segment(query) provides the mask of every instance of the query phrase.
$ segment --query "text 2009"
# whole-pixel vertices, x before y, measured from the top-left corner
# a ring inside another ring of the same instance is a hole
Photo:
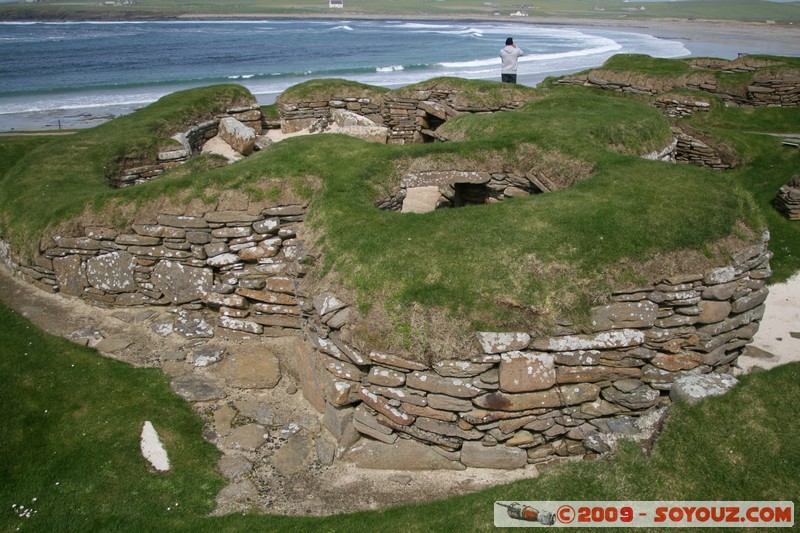
[[[632,521],[634,517],[634,511],[632,507],[626,506],[618,508],[613,506],[609,507],[579,507],[577,510],[577,521],[581,523],[609,523],[618,522],[628,523]]]

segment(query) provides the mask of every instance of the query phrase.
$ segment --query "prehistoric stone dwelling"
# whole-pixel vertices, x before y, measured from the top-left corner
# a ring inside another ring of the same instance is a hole
[[[655,418],[667,405],[699,388],[716,395],[732,385],[731,368],[754,335],[764,313],[770,257],[768,232],[757,243],[734,254],[727,265],[688,272],[632,289],[611,291],[608,304],[592,308],[590,331],[580,332],[567,324],[548,335],[533,335],[528,331],[484,331],[469,335],[470,351],[429,364],[376,350],[355,338],[351,324],[354,303],[330,288],[317,292],[305,277],[307,204],[279,204],[262,199],[207,207],[195,204],[142,211],[124,231],[101,225],[80,226],[74,234],[52,236],[29,263],[14,256],[7,244],[0,241],[0,258],[24,279],[44,289],[107,306],[170,306],[177,310],[167,327],[188,339],[206,339],[224,331],[294,339],[295,360],[290,371],[307,401],[320,413],[323,426],[336,439],[339,455],[371,468],[516,468],[569,456],[593,455],[609,451],[616,436],[641,432],[643,420]],[[281,128],[288,132],[310,128],[348,130],[353,134],[388,143],[447,141],[435,131],[442,123],[462,113],[513,111],[526,101],[518,93],[489,105],[476,106],[460,98],[458,91],[435,81],[406,90],[357,95],[336,94],[323,100],[278,100]],[[508,197],[558,190],[559,184],[537,175],[517,176],[455,170],[406,175],[402,189],[378,207],[406,211],[429,210],[448,203],[498,201]],[[241,108],[179,135],[183,149],[160,155],[156,166],[128,170],[112,183],[118,187],[142,183],[203,149],[201,145],[220,134],[243,156],[254,149],[257,134],[267,125],[257,108]],[[678,132],[673,146],[651,157],[684,160],[721,169],[728,167],[707,147]],[[786,96],[782,85],[767,79],[748,93],[753,104],[797,105],[797,80],[793,78],[794,96]],[[708,103],[657,97],[654,104],[673,116],[705,111]],[[565,80],[621,90],[631,87],[589,73]],[[781,205],[793,210],[796,188],[788,186]],[[222,353],[203,354],[202,365],[216,364]],[[476,201],[466,184],[484,186]],[[213,396],[192,396],[191,401],[209,401]],[[414,457],[398,465],[400,457]]]

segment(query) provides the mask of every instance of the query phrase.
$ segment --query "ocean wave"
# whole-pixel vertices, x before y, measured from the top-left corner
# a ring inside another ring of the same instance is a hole
[[[432,29],[453,28],[453,25],[443,24],[435,24],[413,23],[405,23],[397,25],[401,28],[412,29]]]
[[[575,51],[523,55],[519,58],[519,62],[531,62],[573,58],[604,54],[622,49],[622,45],[618,43],[611,41],[611,43]],[[489,59],[480,59],[458,62],[442,62],[437,65],[445,68],[466,69],[490,66],[495,65],[499,63],[499,56]]]
[[[257,75],[254,74],[244,74],[240,75],[231,75],[227,76],[227,79],[233,79],[231,80],[242,79],[250,79]]]
[[[347,31],[354,31],[352,27],[347,25],[339,25],[341,26],[337,26],[330,29],[330,31],[340,30]]]
[[[393,66],[383,67],[379,67],[374,70],[377,72],[389,72],[405,70],[405,67],[401,65],[395,65]]]

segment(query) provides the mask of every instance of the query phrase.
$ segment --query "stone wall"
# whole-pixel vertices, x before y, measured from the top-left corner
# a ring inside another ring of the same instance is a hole
[[[331,121],[331,112],[335,109],[342,109],[360,114],[377,123],[382,122],[383,101],[381,96],[369,97],[355,97],[342,95],[324,100],[310,100],[295,102],[285,102],[278,99],[277,105],[281,122],[281,128],[284,133],[294,133],[313,126],[321,120]]]
[[[681,163],[686,163],[709,168],[716,170],[726,170],[736,166],[737,162],[726,156],[719,150],[707,142],[692,136],[682,131],[678,128],[673,128],[673,132],[675,133],[676,143],[673,155],[673,161]]]
[[[793,68],[769,69],[765,67],[775,67],[781,63],[741,59],[728,62],[724,60],[691,60],[697,71],[689,75],[664,79],[632,74],[629,72],[598,69],[561,78],[557,83],[579,85],[607,90],[652,96],[657,96],[679,89],[687,89],[711,93],[721,98],[727,103],[739,106],[800,106],[800,69]],[[721,82],[712,74],[702,72],[706,70],[718,70],[728,72],[753,72],[753,77],[750,84],[741,90],[731,89]]]
[[[555,191],[563,188],[562,184],[552,181],[545,176],[532,173],[521,175],[498,172],[473,172],[452,170],[424,172],[406,175],[401,181],[400,190],[393,195],[377,203],[378,209],[407,212],[428,212],[437,208],[494,203],[510,198]]]
[[[191,157],[198,154],[205,143],[219,134],[220,121],[227,117],[233,118],[260,134],[263,129],[263,119],[260,107],[256,104],[249,106],[228,109],[225,113],[218,116],[213,119],[194,126],[185,132],[179,133],[172,137],[182,147],[171,150],[165,150],[158,153],[155,162],[122,169],[118,174],[109,177],[109,184],[114,188],[122,188],[146,182],[158,177],[168,170],[184,163]]]
[[[479,106],[460,102],[457,96],[459,90],[438,88],[434,85],[430,88],[411,90],[398,90],[376,96],[351,97],[343,94],[323,99],[311,99],[300,101],[284,101],[279,96],[277,103],[283,131],[288,134],[312,127],[321,122],[331,122],[331,112],[336,109],[344,109],[355,112],[368,118],[378,125],[389,128],[387,143],[394,144],[417,143],[439,139],[435,132],[437,127],[446,121],[462,113],[485,113],[514,110],[524,103],[526,99],[514,98],[495,104]]]
[[[214,211],[189,215],[158,213],[152,220],[140,221],[123,232],[110,227],[84,226],[76,236],[55,236],[29,265],[14,259],[7,245],[0,249],[6,263],[25,279],[46,290],[80,297],[97,305],[120,306],[142,305],[175,306],[188,318],[183,326],[186,337],[212,337],[215,327],[257,334],[278,335],[297,332],[301,326],[300,307],[296,294],[296,282],[303,274],[303,268],[298,259],[304,254],[297,234],[306,213],[303,205],[282,205],[259,209]]]
[[[450,468],[478,467],[515,468],[564,456],[607,452],[615,437],[639,432],[642,419],[669,404],[684,379],[705,380],[707,385],[729,382],[731,367],[753,337],[764,314],[770,256],[766,233],[761,243],[736,254],[727,266],[668,279],[648,287],[613,293],[609,304],[592,310],[592,332],[580,334],[568,328],[546,337],[533,337],[527,332],[485,332],[475,335],[479,350],[429,365],[410,358],[369,350],[358,351],[347,338],[348,307],[333,294],[316,295],[304,331],[310,345],[298,353],[303,394],[324,415],[323,422],[345,450],[361,436],[368,438],[348,454],[357,463],[379,468],[392,464],[393,449],[408,439],[427,445]]]
[[[703,112],[708,112],[712,109],[709,101],[698,98],[694,98],[683,95],[671,95],[660,95],[654,99],[653,105],[668,117],[686,117]]]
[[[791,220],[800,220],[800,176],[795,176],[788,184],[780,188],[776,195],[774,202],[775,207],[787,217]]]
[[[304,285],[302,226],[306,208],[299,204],[237,210],[212,210],[190,214],[161,213],[148,223],[134,224],[126,231],[87,225],[79,236],[54,237],[30,265],[15,261],[7,245],[0,240],[0,256],[26,280],[44,288],[109,306],[147,305],[174,306],[176,319],[165,326],[189,338],[210,337],[224,330],[305,339],[298,343],[294,370],[305,397],[323,416],[323,424],[339,442],[340,453],[363,467],[397,468],[396,448],[413,446],[413,457],[429,468],[514,468],[564,457],[606,452],[616,437],[641,431],[643,421],[669,404],[681,381],[691,378],[713,381],[729,373],[738,356],[754,336],[764,312],[771,253],[767,250],[768,234],[758,244],[736,254],[727,266],[668,279],[648,287],[612,293],[609,304],[592,310],[592,331],[580,333],[567,326],[549,336],[532,336],[528,331],[475,333],[475,351],[429,365],[412,358],[357,347],[348,327],[354,308],[331,292],[311,293]]]

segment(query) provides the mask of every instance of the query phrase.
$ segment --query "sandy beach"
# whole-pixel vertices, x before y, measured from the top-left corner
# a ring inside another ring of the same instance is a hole
[[[800,56],[800,25],[782,25],[763,23],[742,23],[723,21],[691,21],[671,19],[641,20],[609,19],[590,20],[528,17],[502,18],[488,16],[483,18],[467,18],[451,17],[446,20],[481,23],[505,23],[559,26],[581,29],[598,29],[638,33],[681,42],[693,57],[715,57],[734,60],[739,54],[758,54]],[[29,112],[25,113],[7,114],[0,116],[0,131],[30,131],[71,129],[92,127],[119,116],[131,113],[144,104],[132,104]],[[545,73],[527,74],[521,70],[518,81],[522,84],[534,87],[549,76],[565,75],[576,70],[550,71]],[[259,104],[266,105],[274,103],[276,94],[258,95]],[[431,18],[391,17],[398,20],[436,20]],[[348,17],[353,18],[374,18],[378,17]]]

